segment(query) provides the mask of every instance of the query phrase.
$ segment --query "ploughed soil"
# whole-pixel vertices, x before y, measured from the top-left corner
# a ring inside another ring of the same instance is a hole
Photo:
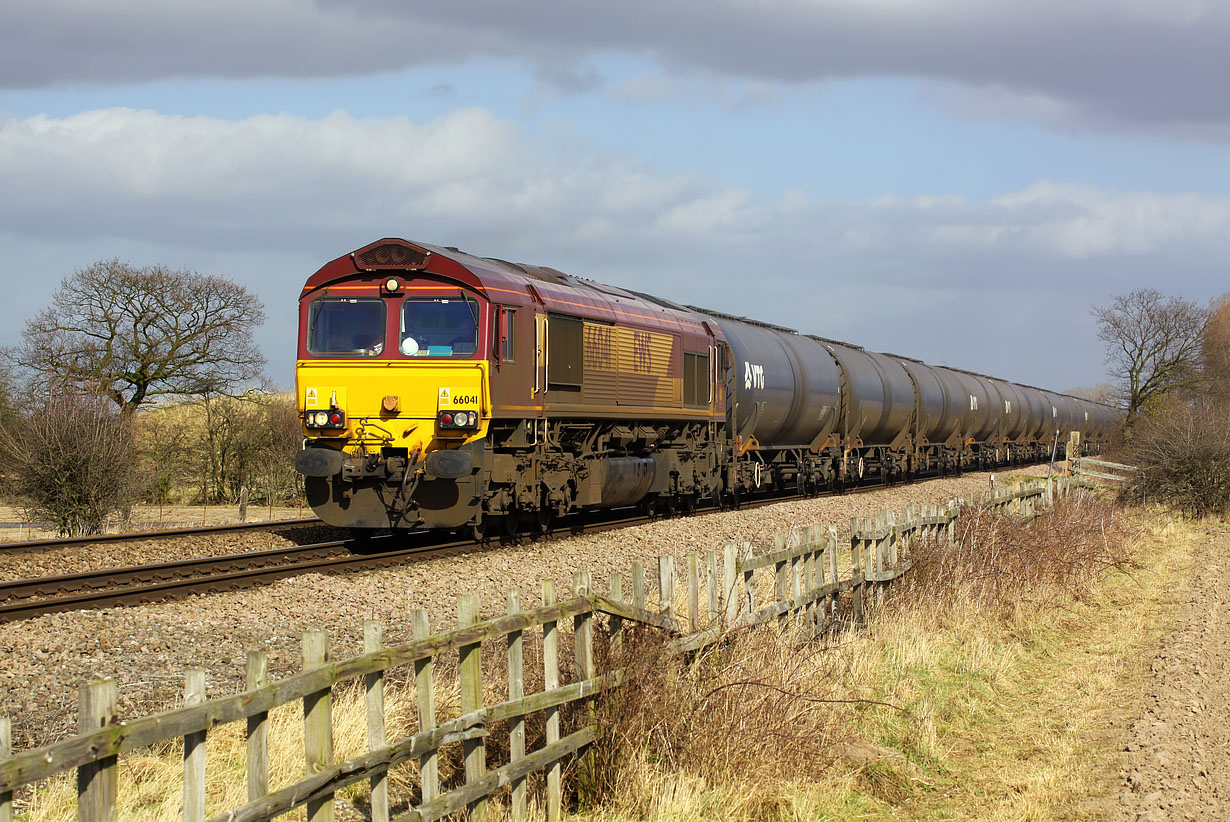
[[[1196,552],[1188,586],[1173,592],[1180,605],[1173,632],[1164,640],[1153,662],[1139,714],[1128,730],[1124,744],[1124,765],[1117,788],[1117,807],[1111,817],[1121,820],[1230,820],[1230,623],[1230,527],[1211,528],[1205,544]]]

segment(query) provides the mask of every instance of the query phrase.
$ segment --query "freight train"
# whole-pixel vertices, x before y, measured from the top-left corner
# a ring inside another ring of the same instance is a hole
[[[300,297],[297,391],[306,440],[295,461],[312,508],[325,522],[369,534],[374,529],[458,529],[480,537],[492,526],[511,534],[526,526],[546,529],[554,517],[588,509],[638,506],[648,511],[688,511],[700,503],[730,504],[773,489],[809,494],[868,481],[885,482],[1035,461],[1062,450],[1072,430],[1094,449],[1117,427],[1116,412],[1104,405],[959,369],[947,368],[571,276],[551,268],[475,256],[453,249],[388,237],[327,263],[308,279]]]

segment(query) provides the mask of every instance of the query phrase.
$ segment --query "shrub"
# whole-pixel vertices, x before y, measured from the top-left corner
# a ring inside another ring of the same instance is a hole
[[[1191,404],[1172,405],[1152,417],[1141,419],[1132,432],[1127,459],[1139,469],[1124,493],[1141,501],[1160,502],[1194,518],[1230,514],[1230,402],[1197,401]]]
[[[1056,500],[1054,510],[1026,524],[984,508],[965,511],[959,521],[954,545],[925,542],[911,546],[912,570],[890,589],[893,602],[935,609],[954,604],[974,605],[989,613],[1015,601],[1078,595],[1106,571],[1131,565],[1124,545],[1124,516],[1112,505],[1092,495],[1082,494]]]
[[[50,396],[41,407],[33,408],[23,417],[11,418],[0,431],[0,451],[11,490],[24,501],[29,517],[53,522],[62,535],[83,535],[100,532],[109,514],[128,509],[141,490],[140,474],[135,469],[133,416],[119,412],[108,398],[95,394],[64,392]]]

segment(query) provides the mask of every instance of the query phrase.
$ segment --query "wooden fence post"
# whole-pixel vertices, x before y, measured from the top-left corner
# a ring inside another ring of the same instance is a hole
[[[78,822],[114,822],[117,818],[117,756],[109,756],[80,766],[77,771],[78,795]],[[114,719],[118,692],[116,682],[112,680],[95,680],[79,687],[79,732],[84,734],[111,724]]]
[[[896,512],[889,512],[888,517],[888,527],[890,532],[888,546],[888,565],[895,570],[899,562],[900,544],[902,537],[902,531],[900,530],[908,527],[908,522],[901,525],[899,530]]]
[[[750,619],[755,613],[754,576],[754,568],[747,568],[745,565],[742,571],[743,581],[743,585],[747,606],[747,614]],[[748,556],[750,558],[750,552]]]
[[[818,586],[816,578],[818,544],[816,540],[816,526],[809,526],[806,533],[807,551],[803,560],[803,587],[806,593],[810,595]],[[812,634],[819,626],[816,617],[817,608],[815,600],[809,597],[809,601],[805,607],[804,622],[807,631]]]
[[[643,562],[637,561],[633,561],[631,568],[631,581],[633,604],[637,609],[646,610],[645,579],[645,570]]]
[[[593,652],[593,611],[589,611],[574,616],[574,655],[580,679],[590,679],[596,677],[596,670]],[[573,574],[573,592],[575,597],[582,598],[591,595],[592,582],[590,572],[580,571]]]
[[[780,560],[774,563],[774,575],[773,598],[776,603],[786,600],[788,583],[787,578],[788,571],[787,562]],[[776,554],[785,551],[788,545],[787,534],[779,533],[774,535],[772,553]]]
[[[706,575],[707,609],[707,618],[706,625],[711,624],[717,619],[720,612],[720,604],[718,596],[718,564],[716,551],[708,550],[705,557]]]
[[[851,518],[851,570],[853,586],[852,591],[852,620],[859,625],[864,624],[864,596],[865,582],[860,580],[863,575],[863,557],[862,542],[859,535],[860,531],[860,520],[856,518]]]
[[[556,621],[543,621],[543,632],[544,691],[552,691],[559,687],[558,633]],[[561,775],[561,763],[557,760],[550,765],[547,774],[547,814],[549,822],[555,822],[561,818],[562,806]],[[550,746],[560,740],[560,718],[558,706],[545,709],[546,745]],[[549,579],[542,582],[542,604],[545,608],[556,603],[555,582]]]
[[[249,717],[247,721],[246,739],[247,757],[246,767],[247,779],[247,794],[249,803],[258,800],[268,794],[269,782],[268,736],[268,712],[260,712]],[[247,654],[246,671],[246,687],[250,692],[267,684],[267,657],[265,651],[252,651]]]
[[[696,632],[699,628],[700,621],[699,616],[700,587],[699,566],[699,556],[693,553],[688,555],[688,594],[689,624],[691,632]]]
[[[673,556],[659,556],[657,561],[658,567],[658,576],[660,600],[659,608],[661,615],[673,618],[674,614],[673,606],[674,592],[674,577]]]
[[[519,630],[508,633],[507,638],[508,658],[509,702],[524,698],[523,640],[523,632]],[[526,756],[525,748],[526,742],[524,715],[509,719],[510,764],[515,763]],[[527,814],[526,785],[525,777],[518,777],[511,782],[511,817],[517,822],[525,819]],[[512,615],[521,612],[521,593],[519,589],[509,589],[506,594],[507,614]]]
[[[185,735],[183,753],[183,819],[187,822],[205,822],[206,774],[206,731],[200,731]],[[185,707],[200,705],[205,701],[205,672],[201,670],[191,670],[186,672],[184,702]]]
[[[621,654],[623,638],[623,621],[621,617],[614,615],[608,615],[608,624],[609,646],[611,657],[618,660]],[[613,572],[609,578],[610,598],[617,602],[623,602],[623,575],[619,572]]]
[[[331,711],[331,687],[306,696],[303,701],[306,775],[313,776],[327,769],[332,764],[333,750]],[[322,629],[310,629],[303,634],[302,645],[304,670],[308,671],[325,665],[328,657],[328,636]],[[332,822],[334,816],[333,797],[331,793],[307,803],[307,822]]]
[[[374,752],[387,746],[387,741],[384,708],[384,675],[383,670],[365,675],[368,742],[369,751]],[[370,786],[371,815],[373,822],[389,822],[389,807],[387,769],[380,769],[370,776]],[[383,626],[379,621],[367,620],[363,626],[363,646],[365,654],[379,651],[383,646]]]
[[[792,597],[791,608],[796,627],[802,627],[805,611],[799,604],[802,596],[804,555],[800,554],[793,558],[790,564],[791,572],[791,593]]]
[[[597,676],[593,644],[594,614],[591,610],[574,616],[573,621],[573,635],[574,659],[577,670],[577,675],[580,680],[590,680]],[[579,764],[577,779],[578,794],[587,788],[592,791],[596,786],[597,774],[595,768],[595,759],[591,751],[584,755]],[[592,581],[590,571],[580,571],[573,574],[573,593],[575,597],[583,598],[592,595]],[[592,726],[596,722],[595,704],[593,699],[587,699],[584,703],[585,724]]]
[[[417,713],[420,732],[430,731],[437,726],[434,698],[434,657],[427,657],[414,662]],[[440,795],[438,759],[438,751],[432,750],[420,756],[421,794],[422,802],[426,803],[437,799]],[[413,609],[412,614],[412,627],[414,641],[427,640],[431,635],[428,613],[422,609]]]
[[[732,625],[737,618],[739,606],[739,598],[736,586],[739,571],[738,566],[738,545],[731,543],[724,546],[723,571],[723,595],[725,599],[725,622],[728,627]]]
[[[9,717],[4,716],[0,718],[0,763],[9,758],[12,752],[11,721]],[[0,792],[0,822],[12,822],[12,792]]]
[[[460,709],[463,715],[483,708],[481,657],[481,642],[463,646],[459,649]],[[482,778],[486,771],[485,740],[480,738],[462,740],[466,783],[471,784]],[[479,600],[475,594],[465,594],[457,596],[458,627],[462,628],[477,624],[480,620]],[[468,805],[469,818],[478,822],[485,822],[487,809],[487,799],[483,796]]]

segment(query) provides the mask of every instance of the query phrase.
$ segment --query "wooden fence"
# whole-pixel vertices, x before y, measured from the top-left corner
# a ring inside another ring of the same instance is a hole
[[[335,793],[347,785],[367,781],[373,820],[434,820],[463,810],[475,820],[485,819],[491,794],[506,788],[510,817],[526,819],[530,774],[544,785],[539,795],[551,820],[561,817],[562,767],[594,742],[598,731],[589,708],[595,695],[620,683],[624,670],[598,671],[595,655],[596,618],[604,614],[609,642],[616,643],[632,622],[664,632],[675,649],[691,652],[719,641],[730,632],[788,617],[807,636],[844,624],[862,624],[868,588],[887,583],[909,570],[909,544],[920,538],[951,541],[961,504],[929,505],[852,521],[849,543],[840,542],[835,527],[810,526],[777,536],[773,551],[754,555],[747,544],[728,545],[723,552],[689,556],[678,575],[673,557],[660,556],[648,596],[644,563],[632,562],[629,576],[612,574],[606,594],[595,591],[587,571],[573,575],[571,597],[559,602],[554,581],[542,582],[540,606],[524,608],[521,591],[508,591],[505,616],[482,621],[479,600],[471,594],[457,597],[457,626],[433,635],[425,610],[412,611],[413,641],[385,647],[379,622],[365,623],[363,655],[330,661],[325,632],[311,629],[302,636],[303,671],[282,680],[268,681],[265,653],[249,653],[245,692],[206,699],[204,671],[187,672],[182,708],[122,722],[116,715],[117,685],[113,680],[94,681],[80,687],[78,736],[11,755],[9,721],[0,717],[0,822],[11,822],[13,790],[73,769],[77,771],[78,819],[89,822],[117,819],[118,755],[178,738],[183,743],[183,819],[206,821],[205,748],[209,732],[226,723],[246,723],[247,803],[208,816],[209,822],[255,822],[304,806],[309,822],[327,822],[333,818]],[[289,785],[270,789],[269,711],[293,703],[302,703],[305,776]],[[367,716],[368,752],[340,762],[333,755],[332,692],[336,684],[362,682]],[[395,741],[387,740],[384,704],[385,678],[400,665],[414,685],[419,732]],[[1050,496],[1050,483],[1034,482],[988,496],[982,502],[1005,513],[1032,517]],[[435,668],[454,659],[460,686],[460,714],[443,720],[436,708]],[[418,763],[420,786],[413,805],[391,808],[387,776],[390,768],[409,761]],[[506,658],[507,682],[504,700],[484,705],[481,654],[495,652]],[[531,638],[540,649],[542,689],[526,695],[525,644]],[[460,752],[465,772],[443,784],[439,758],[448,745]],[[507,737],[507,755],[490,762],[485,745],[497,722]],[[536,714],[545,721],[542,747],[527,752],[526,721]],[[560,665],[561,629],[571,620],[572,664]],[[576,729],[562,736],[561,710],[576,708]]]
[[[1134,466],[1087,457],[1080,457],[1072,461],[1072,472],[1074,476],[1091,480],[1115,483],[1121,483],[1129,481],[1138,469]]]

